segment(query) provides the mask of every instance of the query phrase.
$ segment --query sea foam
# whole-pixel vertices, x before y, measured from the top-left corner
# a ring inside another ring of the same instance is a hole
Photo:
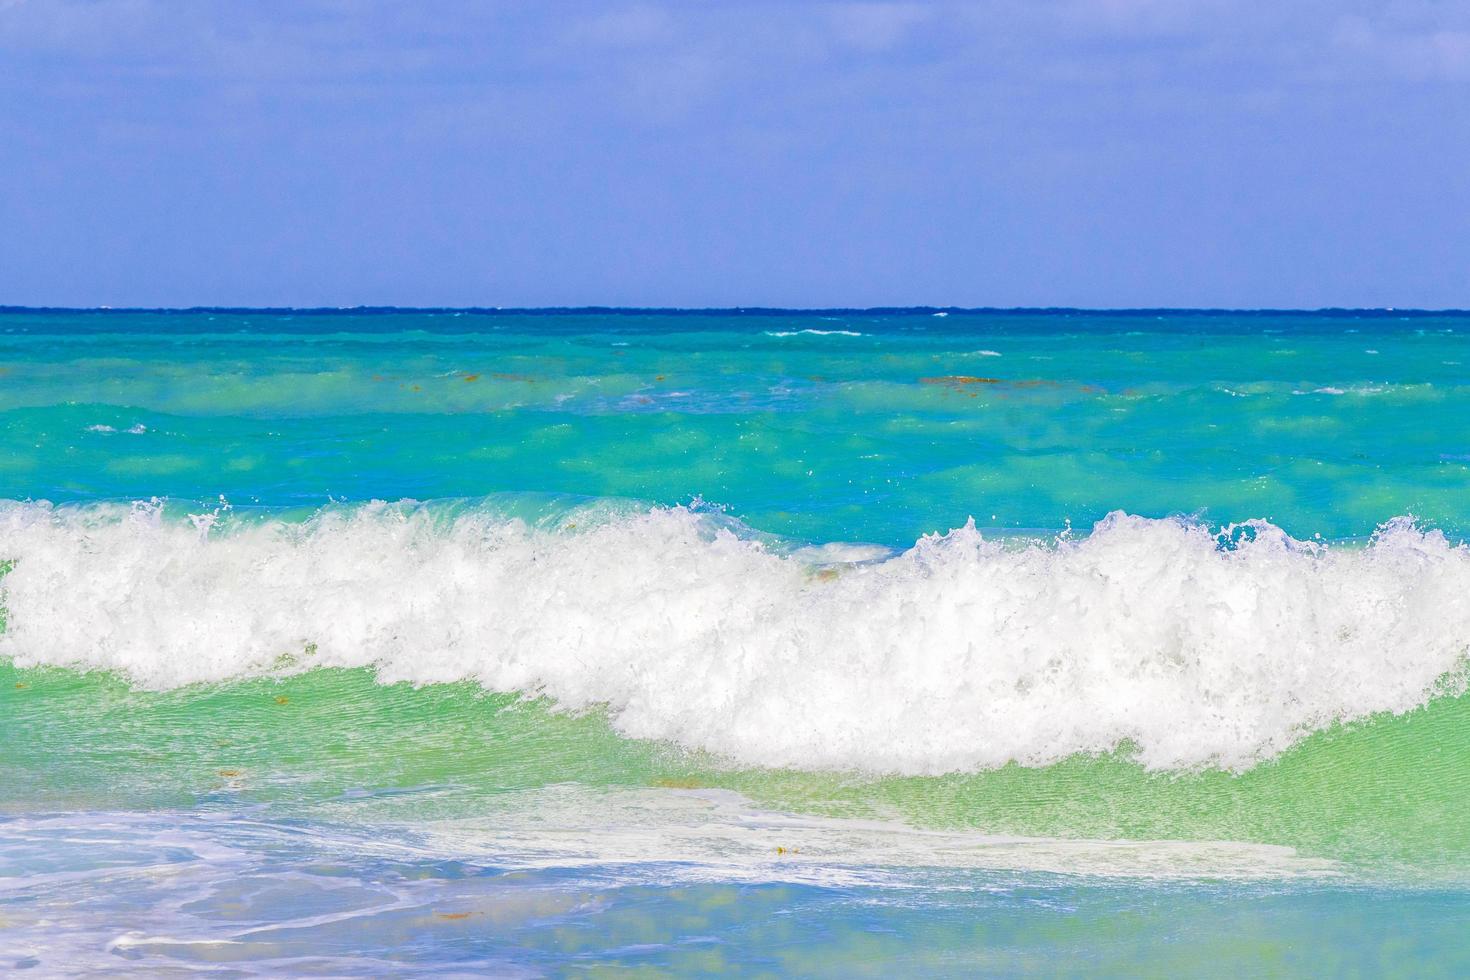
[[[157,506],[0,504],[0,557],[12,565],[0,584],[6,614],[0,654],[19,664],[119,671],[141,687],[160,688],[325,667],[371,667],[383,682],[474,681],[488,689],[548,697],[570,710],[603,706],[618,732],[711,752],[745,765],[927,774],[1054,761],[1123,747],[1150,769],[1247,768],[1318,729],[1378,713],[1412,710],[1437,694],[1463,690],[1470,621],[1470,550],[1400,518],[1359,547],[1300,542],[1263,520],[1217,532],[1196,523],[1111,514],[1085,536],[1043,541],[990,540],[970,524],[885,558],[877,549],[786,550],[699,510],[668,507],[543,528],[481,510],[402,503],[329,508],[305,520],[167,517]]]

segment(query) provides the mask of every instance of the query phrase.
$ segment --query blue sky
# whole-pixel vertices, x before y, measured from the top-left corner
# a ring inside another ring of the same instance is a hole
[[[0,303],[87,305],[723,305],[1470,306],[1470,2],[1423,0],[985,0],[967,3],[809,2],[367,2],[363,0],[0,0]]]

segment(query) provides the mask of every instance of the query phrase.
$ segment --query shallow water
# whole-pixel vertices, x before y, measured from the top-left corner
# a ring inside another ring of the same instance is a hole
[[[0,314],[0,740],[0,961],[45,971],[205,969],[274,973],[561,972],[627,967],[684,971],[1019,973],[1463,972],[1470,855],[1467,654],[1470,638],[1468,318],[1318,315],[842,314],[838,315],[85,313]]]

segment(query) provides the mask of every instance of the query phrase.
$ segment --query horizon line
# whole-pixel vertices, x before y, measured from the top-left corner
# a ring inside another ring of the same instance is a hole
[[[862,315],[994,315],[1051,316],[1089,315],[1094,316],[1315,316],[1359,318],[1470,316],[1470,308],[1327,307],[1311,308],[1267,307],[1092,307],[1058,306],[971,307],[951,306],[795,307],[738,306],[728,307],[628,306],[411,306],[377,305],[296,307],[290,306],[101,306],[87,307],[0,305],[0,315],[31,314],[49,315],[70,314],[122,315],[131,314],[241,314],[297,316],[439,314],[490,316],[647,315],[658,316],[689,315],[722,316]]]

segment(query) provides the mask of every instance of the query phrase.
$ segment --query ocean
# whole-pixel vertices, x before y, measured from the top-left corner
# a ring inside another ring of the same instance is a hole
[[[460,975],[1464,975],[1470,968],[1470,458],[1470,313],[1174,311],[81,311],[6,309],[0,323],[0,964],[44,974]]]

